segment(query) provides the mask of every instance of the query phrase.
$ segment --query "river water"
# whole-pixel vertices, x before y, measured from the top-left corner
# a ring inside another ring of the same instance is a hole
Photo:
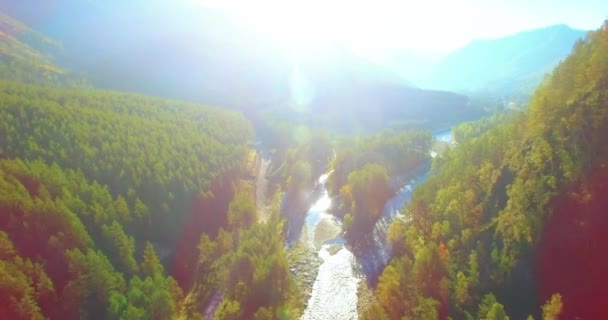
[[[323,260],[313,286],[311,295],[301,320],[349,320],[358,318],[357,309],[357,292],[360,281],[375,280],[390,259],[390,250],[386,237],[389,226],[406,203],[410,201],[412,193],[416,185],[426,180],[429,171],[425,171],[415,178],[403,183],[394,196],[387,201],[383,209],[382,215],[375,225],[372,236],[372,247],[356,257],[345,245],[344,239],[338,235],[341,233],[341,222],[328,212],[332,204],[332,200],[328,193],[326,186],[327,179],[331,172],[322,175],[317,182],[317,188],[321,188],[321,196],[311,207],[307,213],[305,220],[306,233],[303,237],[308,244],[317,250],[319,257]],[[447,131],[436,135],[437,140],[452,143],[451,133]]]
[[[439,141],[448,142],[446,143],[454,144],[455,142],[454,138],[452,134],[451,129],[448,130],[437,132],[434,134],[436,140]]]
[[[357,275],[355,255],[344,246],[345,242],[338,234],[341,229],[341,223],[332,215],[328,213],[332,202],[326,187],[326,181],[330,173],[320,176],[317,187],[321,189],[321,196],[308,212],[305,220],[306,226],[306,236],[308,244],[318,250],[319,257],[323,260],[312,289],[312,293],[302,319],[306,320],[337,319],[357,319],[357,288],[361,277]]]

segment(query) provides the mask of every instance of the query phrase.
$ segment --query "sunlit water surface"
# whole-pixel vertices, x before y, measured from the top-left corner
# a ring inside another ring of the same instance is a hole
[[[356,261],[354,255],[344,245],[344,240],[340,237],[334,237],[324,241],[319,250],[319,257],[323,260],[312,289],[312,293],[305,311],[302,317],[303,320],[340,319],[357,319],[357,289],[360,279],[355,271]],[[320,176],[317,187],[322,188],[321,197],[310,209],[305,219],[308,243],[313,247],[317,247],[314,243],[314,239],[320,237],[316,234],[319,223],[326,223],[336,226],[339,232],[341,226],[340,222],[327,212],[332,204],[326,186],[326,181],[330,173]],[[336,236],[331,233],[327,237]]]
[[[360,280],[356,275],[353,266],[355,263],[355,257],[349,250],[343,247],[336,253],[332,255],[329,251],[329,245],[325,244],[319,252],[319,255],[323,260],[318,273],[307,308],[302,318],[308,320],[335,319],[357,319],[357,288]]]
[[[442,131],[435,134],[435,136],[436,140],[441,141],[443,141],[451,144],[455,143],[454,138],[452,134],[451,129],[450,130]]]
[[[327,180],[331,172],[320,176],[316,187],[321,189],[321,196],[310,208],[305,218],[307,243],[312,247],[319,250],[318,255],[323,260],[318,272],[307,307],[301,319],[306,320],[344,320],[357,319],[357,292],[360,281],[365,281],[365,277],[377,277],[390,259],[390,249],[387,242],[387,231],[392,221],[396,218],[404,218],[397,214],[410,199],[415,186],[425,180],[429,176],[427,172],[403,184],[396,194],[386,202],[381,216],[374,228],[372,236],[373,242],[371,248],[362,253],[358,260],[350,250],[344,246],[345,242],[342,237],[336,236],[342,228],[341,222],[328,212],[332,204],[326,185]],[[436,135],[436,139],[452,143],[451,130]],[[320,225],[333,226],[334,230],[319,227]],[[317,234],[321,231],[325,234]]]

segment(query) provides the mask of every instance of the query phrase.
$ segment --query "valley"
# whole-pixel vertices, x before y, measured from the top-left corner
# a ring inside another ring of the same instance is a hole
[[[598,319],[604,316],[601,294],[606,284],[603,237],[608,149],[608,21],[595,27],[568,19],[576,10],[564,10],[555,19],[516,24],[516,19],[465,29],[458,23],[436,30],[407,30],[415,11],[431,10],[421,4],[413,9],[394,4],[354,6],[261,2],[253,4],[211,4],[204,0],[109,2],[65,0],[37,1],[0,1],[0,319],[90,319],[301,320]],[[444,42],[444,54],[422,57],[405,49],[427,52]]]

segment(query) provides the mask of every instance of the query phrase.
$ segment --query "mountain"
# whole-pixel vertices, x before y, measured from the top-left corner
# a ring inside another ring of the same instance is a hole
[[[67,70],[57,65],[54,60],[54,56],[61,52],[62,48],[59,43],[30,28],[22,23],[0,12],[0,60],[2,63],[0,66],[0,79],[17,80],[22,82],[42,84],[77,82],[79,81]]]
[[[575,42],[584,35],[586,31],[574,29],[562,24],[523,32],[502,38],[487,40],[477,40],[443,58],[422,87],[426,87],[466,93],[491,94],[503,96],[524,95],[529,95],[549,72],[564,58],[569,54]]]
[[[608,58],[608,20],[600,29],[588,33],[574,48],[572,53],[559,64],[535,92],[526,111],[511,115],[489,130],[486,126],[490,120],[473,124],[469,132],[486,132],[470,139],[459,140],[458,145],[434,159],[429,179],[415,189],[401,219],[395,219],[388,234],[393,250],[393,259],[385,269],[376,288],[377,302],[361,319],[602,319],[608,316],[604,301],[608,280],[604,271],[608,265],[608,260],[602,253],[606,248],[608,150]]]
[[[415,124],[419,127],[433,128],[449,126],[448,119],[454,122],[479,116],[479,111],[470,109],[464,96],[449,93],[416,89],[387,68],[336,45],[329,45],[305,56],[296,56],[270,36],[257,32],[243,22],[218,10],[195,5],[186,1],[164,6],[161,1],[101,2],[62,0],[49,1],[44,16],[32,16],[33,1],[3,4],[0,0],[0,8],[32,24],[36,28],[62,42],[65,50],[58,60],[67,67],[85,74],[95,86],[118,90],[140,92],[146,94],[188,100],[242,110],[253,117],[263,109],[284,115],[284,120],[316,123],[347,131],[360,128],[377,128],[395,122]]]
[[[381,65],[357,56],[345,49],[337,49],[325,56],[321,63],[306,63],[299,65],[298,72],[299,81],[292,81],[287,104],[292,112],[288,117],[307,120],[315,124],[331,128],[335,131],[347,133],[352,132],[368,132],[387,127],[399,128],[406,127],[412,128],[441,129],[447,127],[457,119],[472,119],[480,116],[480,110],[468,106],[468,97],[450,92],[419,89],[404,81],[400,76]]]
[[[436,65],[440,62],[444,55],[437,53],[416,53],[405,50],[402,50],[393,52],[377,58],[384,65],[394,72],[398,74],[404,79],[410,80],[413,86],[425,84],[425,82],[433,71]]]
[[[260,95],[270,95],[275,89],[268,87],[285,78],[272,70],[273,66],[280,65],[283,58],[273,54],[275,50],[262,39],[257,39],[246,29],[217,10],[202,10],[186,1],[178,1],[169,5],[160,1],[91,1],[57,0],[44,1],[44,10],[38,9],[38,2],[26,0],[17,2],[0,0],[0,9],[62,43],[66,50],[57,58],[61,64],[85,74],[95,86],[200,101],[229,107],[239,102],[238,96],[251,103],[253,93]],[[264,74],[256,70],[265,70]]]

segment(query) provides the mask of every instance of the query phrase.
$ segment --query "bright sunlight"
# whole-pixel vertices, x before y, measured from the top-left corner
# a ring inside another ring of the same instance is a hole
[[[570,25],[589,30],[602,21],[604,17],[603,11],[577,7],[575,2],[556,5],[549,1],[554,8],[550,11],[545,10],[547,0],[531,3],[523,11],[516,1],[495,0],[491,1],[471,0],[451,1],[437,0],[415,1],[385,0],[261,0],[257,1],[237,0],[189,0],[194,3],[223,10],[248,23],[251,27],[268,36],[287,49],[302,53],[311,58],[311,53],[322,49],[331,43],[343,45],[362,55],[373,58],[404,50],[427,56],[437,54],[441,55],[467,45],[473,39],[490,39],[504,36],[520,30],[531,29],[562,22],[562,16],[568,16]]]
[[[608,319],[608,254],[608,91],[608,0],[157,0],[0,0],[0,320],[78,319],[361,320],[535,319],[539,320]]]
[[[260,32],[274,39],[287,49],[293,52],[310,54],[331,44],[340,44],[352,47],[364,47],[373,48],[377,44],[369,37],[378,26],[382,25],[381,21],[377,21],[373,18],[378,15],[368,15],[372,10],[376,10],[378,6],[371,1],[360,1],[356,2],[343,0],[328,1],[316,0],[303,1],[283,0],[242,1],[236,0],[226,1],[210,0],[192,0],[195,2],[206,6],[218,8],[236,16],[244,21]]]

